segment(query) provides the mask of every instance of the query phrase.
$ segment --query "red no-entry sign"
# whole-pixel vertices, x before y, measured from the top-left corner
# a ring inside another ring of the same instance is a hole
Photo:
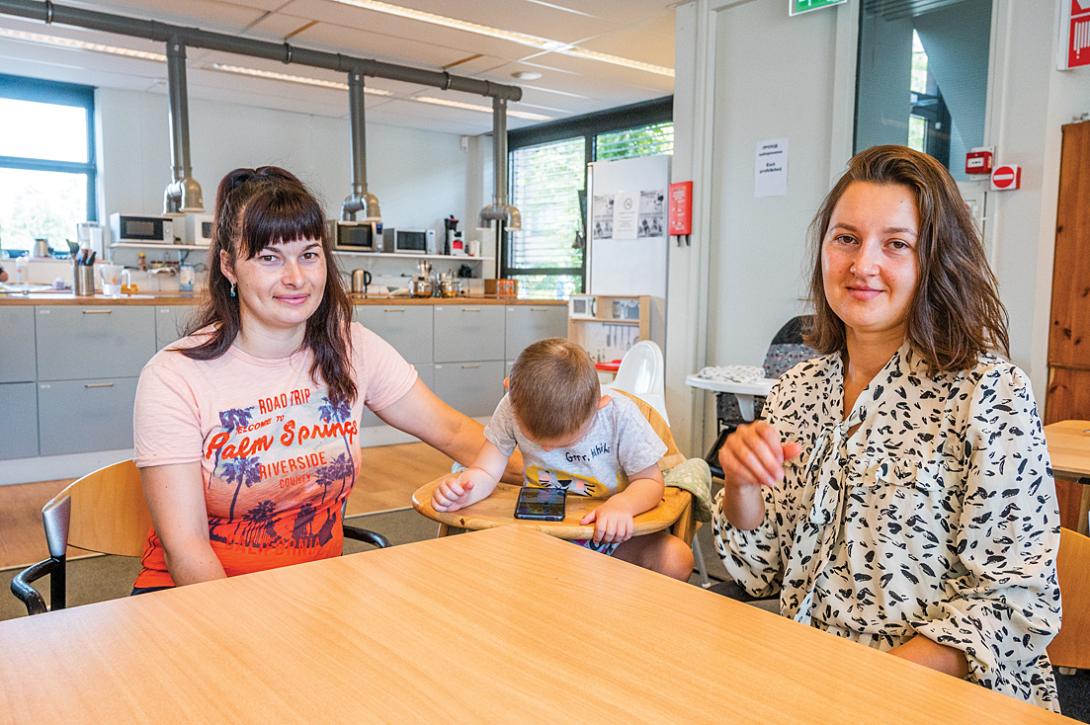
[[[1019,189],[1021,180],[1021,167],[1018,165],[1002,165],[996,167],[992,173],[991,178],[991,189],[1000,191]]]

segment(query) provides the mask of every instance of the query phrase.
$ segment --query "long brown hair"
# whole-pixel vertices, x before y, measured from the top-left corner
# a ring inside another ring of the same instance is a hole
[[[195,321],[188,326],[187,334],[211,327],[208,339],[196,346],[181,350],[185,356],[199,360],[216,359],[223,355],[233,343],[241,328],[239,299],[231,295],[231,283],[223,273],[220,251],[225,251],[232,261],[242,257],[250,260],[269,245],[300,239],[321,239],[327,272],[322,302],[306,324],[304,346],[313,352],[314,360],[310,373],[317,383],[319,376],[326,382],[331,400],[352,403],[358,393],[350,371],[351,334],[350,330],[352,307],[344,289],[333,258],[320,204],[297,177],[285,170],[274,166],[264,166],[253,169],[242,168],[229,172],[218,185],[214,210],[214,228],[208,255],[208,295]]]
[[[907,338],[934,371],[963,370],[974,366],[980,353],[997,352],[1009,357],[1008,316],[998,294],[996,279],[987,262],[983,244],[957,186],[947,170],[934,158],[904,146],[882,145],[862,151],[849,161],[848,169],[825,198],[810,227],[813,261],[809,292],[816,310],[813,325],[806,337],[806,343],[822,354],[846,351],[845,323],[835,314],[825,296],[821,264],[821,249],[834,209],[847,188],[855,181],[907,186],[915,198],[920,224],[916,253],[920,270],[918,285],[907,317]]]

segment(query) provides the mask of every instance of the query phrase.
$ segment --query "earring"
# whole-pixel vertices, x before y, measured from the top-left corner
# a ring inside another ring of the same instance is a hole
[[[230,287],[229,294],[231,298],[236,298],[237,296],[236,287],[236,283],[232,282]]]

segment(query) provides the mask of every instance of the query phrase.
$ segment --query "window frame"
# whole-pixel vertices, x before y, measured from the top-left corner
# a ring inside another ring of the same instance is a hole
[[[653,100],[508,131],[508,153],[506,161],[508,166],[508,199],[513,198],[513,152],[517,149],[581,137],[584,142],[584,190],[587,183],[587,164],[596,161],[596,136],[602,133],[627,130],[662,122],[673,122],[673,95]],[[568,268],[526,268],[508,266],[511,255],[509,239],[504,239],[498,246],[500,277],[539,275],[552,276],[577,276],[581,279],[580,288],[586,290],[587,256],[584,251],[581,266]]]
[[[83,163],[39,158],[0,155],[0,168],[23,170],[86,174],[86,221],[98,221],[96,192],[97,174],[94,117],[94,88],[90,86],[0,74],[0,97],[4,98],[84,108],[85,113],[87,136],[87,161]]]

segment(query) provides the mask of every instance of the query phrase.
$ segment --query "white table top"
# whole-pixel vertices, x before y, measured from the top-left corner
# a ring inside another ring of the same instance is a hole
[[[778,379],[772,378],[763,378],[747,383],[719,381],[699,377],[695,374],[690,374],[685,378],[686,386],[718,392],[732,393],[738,395],[767,396]]]

